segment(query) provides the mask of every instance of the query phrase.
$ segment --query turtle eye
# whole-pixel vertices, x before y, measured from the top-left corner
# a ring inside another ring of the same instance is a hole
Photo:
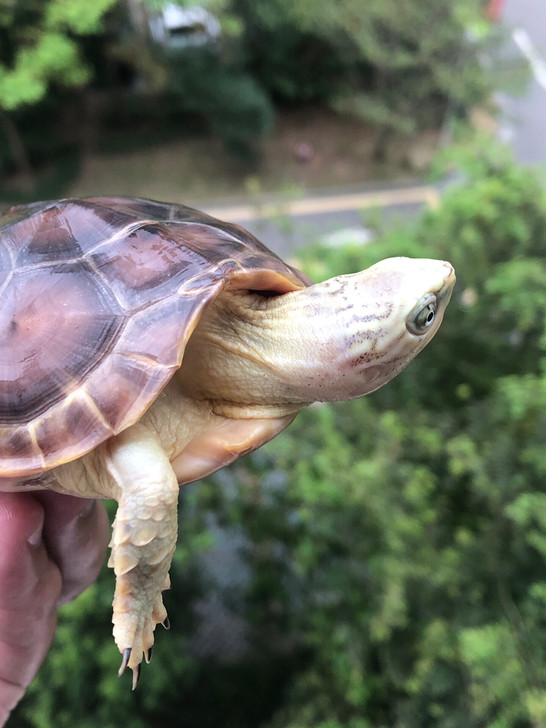
[[[409,315],[406,322],[407,329],[412,333],[416,335],[422,335],[428,330],[435,320],[437,307],[437,300],[434,294],[429,293],[422,297]]]

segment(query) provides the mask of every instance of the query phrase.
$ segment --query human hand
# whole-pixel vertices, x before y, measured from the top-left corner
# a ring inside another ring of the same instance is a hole
[[[51,644],[57,623],[57,607],[72,600],[95,580],[104,561],[109,535],[109,525],[104,506],[98,501],[85,500],[50,492],[0,493],[0,726],[4,725],[14,707],[19,701],[38,670]]]

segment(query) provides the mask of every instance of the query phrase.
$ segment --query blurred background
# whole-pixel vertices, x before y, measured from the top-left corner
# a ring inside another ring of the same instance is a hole
[[[317,280],[361,269],[390,254],[450,259],[458,274],[457,288],[438,336],[407,370],[384,389],[356,402],[308,408],[278,439],[222,472],[181,490],[181,534],[166,602],[172,625],[170,634],[158,630],[153,661],[133,694],[128,676],[116,679],[119,657],[109,631],[114,576],[105,568],[100,580],[74,603],[62,608],[56,641],[42,670],[8,725],[20,728],[145,728],[177,726],[211,728],[541,728],[546,726],[546,229],[546,6],[538,0],[206,0],[198,3],[151,0],[0,0],[0,208],[29,200],[98,194],[138,195],[196,206],[247,227]]]

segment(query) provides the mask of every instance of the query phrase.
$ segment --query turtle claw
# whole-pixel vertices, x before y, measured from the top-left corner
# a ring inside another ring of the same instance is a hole
[[[118,676],[121,676],[125,671],[129,662],[131,656],[131,652],[132,652],[131,648],[127,648],[123,651],[122,656],[122,662],[120,667],[118,671]]]
[[[133,669],[132,690],[134,691],[136,688],[140,678],[142,666],[142,663],[139,663],[137,667]]]
[[[131,648],[127,648],[123,651],[122,662],[118,672],[119,676],[123,675],[129,663],[131,656],[132,650]],[[132,687],[132,691],[136,688],[140,678],[142,666],[141,661],[136,667],[132,668],[133,672]],[[151,658],[152,648],[147,651],[146,657],[146,661],[149,662]]]
[[[150,663],[153,652],[153,628],[158,622],[162,624],[165,629],[170,629],[170,623],[165,610],[161,602],[162,609],[159,615],[152,615],[148,623],[135,630],[133,634],[123,640],[126,644],[132,642],[132,646],[121,649],[122,659],[118,674],[120,677],[125,672],[128,666],[133,671],[132,688],[134,690],[139,682],[143,661]]]

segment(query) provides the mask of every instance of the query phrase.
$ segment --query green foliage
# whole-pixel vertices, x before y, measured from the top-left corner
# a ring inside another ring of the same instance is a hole
[[[447,193],[441,209],[428,213],[402,246],[399,233],[364,250],[360,264],[396,252],[450,257],[455,262],[460,283],[436,341],[390,386],[362,401],[308,411],[294,423],[289,440],[271,442],[258,465],[264,496],[260,507],[267,507],[267,472],[273,469],[292,474],[274,509],[262,516],[259,542],[275,539],[279,521],[289,513],[294,526],[288,539],[283,529],[286,571],[298,583],[297,608],[289,607],[294,626],[314,654],[307,669],[300,672],[287,701],[270,725],[274,728],[315,728],[320,725],[427,726],[526,727],[543,725],[546,695],[544,558],[546,554],[545,475],[546,407],[542,347],[546,311],[541,287],[536,285],[545,259],[543,226],[546,207],[542,188],[530,174],[498,160],[497,150],[489,148],[478,173]],[[355,249],[334,264],[334,273],[356,257]]]
[[[428,0],[367,0],[344,0],[334,3],[321,3],[320,13],[312,0],[274,0],[267,3],[254,3],[249,0],[234,0],[234,7],[245,20],[247,41],[252,64],[263,84],[279,98],[291,102],[312,98],[326,101],[341,111],[355,113],[383,131],[394,130],[409,134],[417,127],[436,124],[442,119],[447,105],[463,110],[484,99],[490,82],[479,60],[481,40],[468,41],[469,28],[480,24],[483,3],[479,0],[466,0],[455,4],[448,0],[435,1],[433,12]]]
[[[19,0],[6,6],[0,17],[0,108],[12,110],[26,104],[34,104],[44,97],[51,81],[67,86],[83,85],[89,78],[89,70],[82,60],[77,42],[72,35],[83,35],[100,31],[100,19],[107,10],[113,6],[116,0],[95,0],[90,3],[85,0],[50,0],[46,2],[34,0]]]
[[[92,78],[92,70],[82,49],[82,37],[101,32],[103,15],[115,4],[116,0],[5,0],[0,9],[0,172],[14,172],[19,176],[18,187],[27,197],[40,192],[41,187],[36,181],[33,171],[34,164],[53,159],[57,168],[50,169],[41,182],[47,190],[46,197],[52,196],[52,182],[69,176],[75,165],[73,154],[86,115],[75,116],[75,96],[68,96],[68,90],[85,86]]]
[[[450,258],[455,263],[459,283],[442,328],[434,343],[391,385],[364,400],[306,411],[292,426],[290,439],[278,440],[253,457],[263,495],[260,533],[250,533],[260,544],[279,537],[286,546],[284,580],[298,585],[295,602],[286,608],[314,657],[294,682],[290,697],[271,724],[272,728],[315,728],[319,725],[428,726],[522,727],[543,725],[546,677],[544,618],[546,530],[544,496],[546,409],[542,346],[546,308],[540,281],[546,255],[544,247],[546,206],[543,189],[528,171],[519,170],[490,146],[473,155],[473,166],[464,168],[465,182],[448,191],[440,208],[427,214],[410,233],[398,232],[359,252],[355,247],[343,253],[321,250],[312,271],[320,277],[362,267],[390,254],[407,254]],[[291,474],[278,498],[278,510],[267,506],[271,496],[267,485],[271,470]],[[288,511],[293,529],[279,526]]]
[[[236,68],[231,68],[222,62],[215,52],[208,50],[195,49],[171,60],[169,77],[167,85],[168,92],[173,96],[173,107],[180,111],[199,115],[207,121],[212,132],[221,138],[235,151],[243,154],[249,150],[249,145],[272,127],[273,113],[269,100],[250,75]]]

